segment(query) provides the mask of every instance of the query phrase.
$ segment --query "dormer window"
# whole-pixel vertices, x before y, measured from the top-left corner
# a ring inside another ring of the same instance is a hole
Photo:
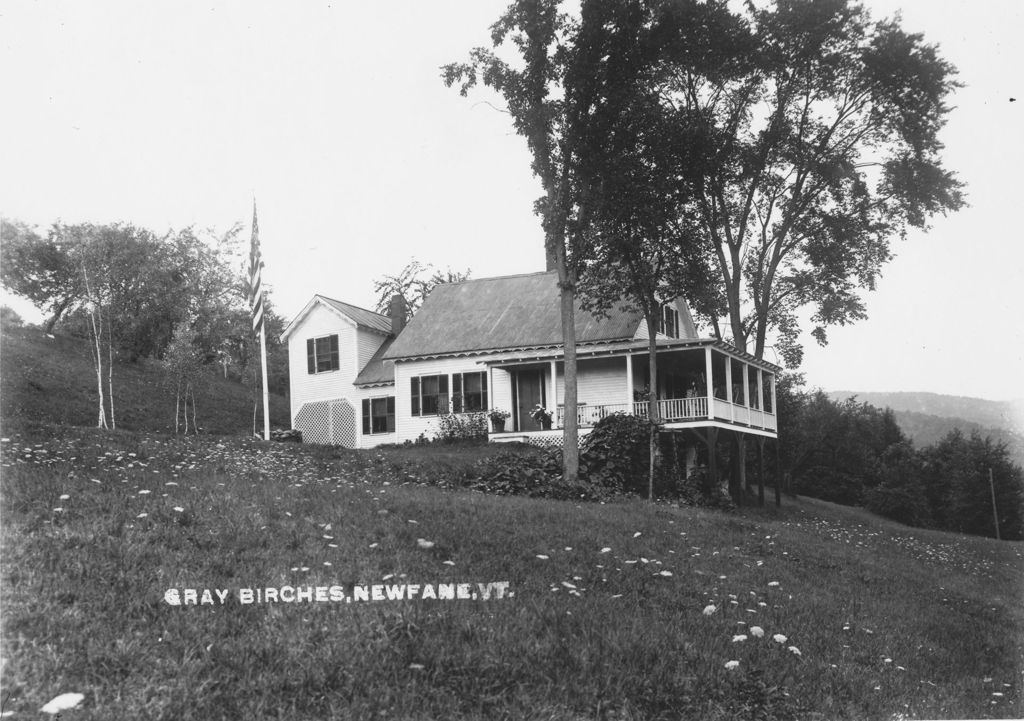
[[[307,339],[307,370],[309,374],[315,374],[339,370],[340,366],[339,359],[339,339],[338,334]]]
[[[662,305],[658,326],[658,332],[670,338],[679,338],[679,313],[672,304],[666,303]]]

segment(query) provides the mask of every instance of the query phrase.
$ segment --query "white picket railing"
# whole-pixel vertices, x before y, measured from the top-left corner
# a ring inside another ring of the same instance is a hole
[[[718,399],[714,399],[712,410],[715,418],[773,430],[777,427],[775,414],[734,404]],[[659,417],[662,422],[673,422],[704,419],[708,419],[708,399],[704,396],[691,398],[658,400]],[[617,413],[631,414],[643,417],[648,417],[649,401],[638,401],[630,404],[579,404],[577,410],[577,423],[579,427],[592,426],[605,417]],[[557,427],[563,427],[565,418],[564,406],[559,405],[557,409],[555,422]]]

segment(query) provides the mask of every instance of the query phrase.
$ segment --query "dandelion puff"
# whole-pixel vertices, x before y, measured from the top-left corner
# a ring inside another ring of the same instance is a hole
[[[736,643],[737,642],[742,642],[747,640],[748,636],[745,634],[737,634],[732,637],[732,642]]]
[[[762,638],[764,635],[764,631],[762,627],[757,626],[753,626],[749,629],[751,635],[758,638]]]
[[[65,693],[55,697],[40,709],[42,712],[50,714],[58,714],[62,711],[74,708],[80,704],[85,698],[83,694],[79,693]]]
[[[783,645],[788,640],[786,636],[781,634],[773,634],[773,640]]]
[[[733,670],[739,667],[739,660],[731,660],[725,663],[725,668],[729,670]]]
[[[717,611],[717,607],[713,604],[709,604],[704,608],[702,612],[704,616],[709,616],[713,614]]]

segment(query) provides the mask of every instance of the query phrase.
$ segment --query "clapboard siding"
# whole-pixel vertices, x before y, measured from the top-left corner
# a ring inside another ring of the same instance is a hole
[[[364,368],[386,339],[386,336],[359,328],[357,331],[358,355],[358,364],[357,373]]]
[[[626,367],[624,357],[612,358],[586,359],[578,360],[577,373],[578,402],[590,405],[601,404],[618,404],[626,402]],[[558,390],[556,404],[564,404],[564,373],[563,364],[558,364],[557,386]],[[634,366],[634,377],[637,370]]]
[[[300,325],[291,334],[288,340],[289,348],[291,413],[293,421],[300,407],[308,401],[344,398],[355,398],[353,382],[358,372],[357,332],[354,323],[347,321],[334,312],[321,305],[313,308]],[[316,374],[308,374],[306,344],[308,339],[324,336],[337,333],[339,337],[339,370]]]
[[[458,373],[486,371],[485,367],[472,358],[447,358],[442,359],[415,361],[400,361],[395,364],[396,424],[397,435],[401,441],[414,440],[422,434],[429,438],[436,436],[439,429],[437,416],[412,416],[411,411],[411,378],[416,376],[449,375],[448,387],[450,396],[452,389],[451,373]],[[488,393],[488,408],[493,406],[490,396],[490,387]]]

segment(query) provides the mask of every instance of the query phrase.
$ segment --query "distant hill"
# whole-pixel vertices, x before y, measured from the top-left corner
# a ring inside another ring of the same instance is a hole
[[[1006,443],[1015,463],[1024,466],[1024,400],[1008,401],[992,401],[976,398],[921,392],[871,392],[834,391],[828,393],[832,399],[841,401],[854,396],[860,402],[865,402],[879,408],[891,408],[902,430],[919,447],[936,443],[956,427],[966,434],[976,431],[980,434]]]
[[[60,334],[47,334],[37,327],[28,326],[3,330],[0,340],[0,412],[5,428],[25,421],[94,427],[97,417],[96,375],[87,340]],[[175,398],[163,385],[163,374],[157,362],[145,359],[136,363],[116,362],[114,368],[114,397],[117,426],[121,430],[170,432],[174,430]],[[252,391],[237,381],[224,378],[211,370],[197,398],[196,418],[202,433],[249,435],[252,431],[253,411]],[[291,427],[287,397],[271,394],[271,426],[278,429]]]

